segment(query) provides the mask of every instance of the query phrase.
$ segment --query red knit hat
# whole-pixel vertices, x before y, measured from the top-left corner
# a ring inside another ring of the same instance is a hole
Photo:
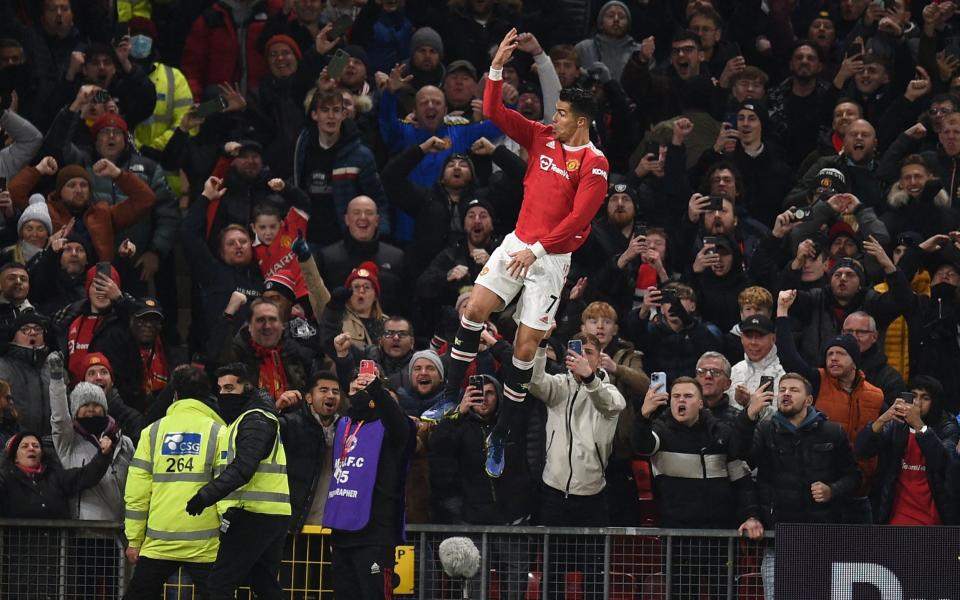
[[[72,381],[77,382],[84,381],[87,371],[94,366],[102,366],[106,368],[110,374],[112,380],[115,380],[115,374],[111,364],[107,357],[103,353],[97,352],[92,352],[80,356],[80,360],[71,360],[69,366]]]
[[[378,268],[376,264],[370,261],[365,261],[352,270],[344,285],[349,288],[355,279],[366,279],[370,281],[375,291],[377,297],[379,297],[381,291],[378,276]]]
[[[92,284],[97,272],[97,268],[95,264],[94,266],[89,268],[86,274],[84,288],[86,293],[88,292]],[[111,265],[111,270],[110,277],[118,287],[121,285],[118,271]]]
[[[120,129],[126,134],[128,131],[128,126],[124,119],[119,114],[108,112],[97,119],[90,127],[92,135],[96,137],[99,131],[107,127],[112,127]]]
[[[302,52],[297,42],[291,37],[287,35],[280,34],[270,37],[265,46],[265,53],[268,54],[272,46],[278,43],[281,43],[289,46],[292,51],[299,61],[302,60]]]

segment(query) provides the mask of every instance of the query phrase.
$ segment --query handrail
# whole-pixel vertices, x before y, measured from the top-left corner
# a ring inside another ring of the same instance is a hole
[[[728,538],[741,537],[737,529],[709,529],[630,527],[603,527],[599,528],[528,526],[447,525],[431,524],[407,524],[407,531],[413,533],[448,533],[505,534],[538,535],[550,534],[555,535],[591,535],[636,536],[658,536]],[[764,538],[775,538],[774,530],[764,532]]]
[[[0,518],[0,528],[7,527],[57,528],[70,529],[103,529],[122,530],[124,524],[112,521],[96,520],[47,519],[22,519]]]

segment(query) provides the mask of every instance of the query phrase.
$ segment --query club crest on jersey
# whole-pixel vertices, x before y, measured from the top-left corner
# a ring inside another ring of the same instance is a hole
[[[566,162],[566,167],[568,171],[575,171],[579,169],[580,165],[580,161],[576,159],[571,159]]]
[[[542,170],[547,171],[551,171],[569,180],[570,178],[567,172],[556,165],[553,158],[545,155],[540,154],[539,165]]]

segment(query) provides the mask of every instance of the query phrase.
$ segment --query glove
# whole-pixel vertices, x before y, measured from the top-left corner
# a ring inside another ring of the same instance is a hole
[[[58,351],[54,351],[47,356],[46,363],[50,374],[50,378],[54,380],[62,380],[64,377],[64,359],[62,354]]]
[[[186,512],[192,516],[199,516],[206,507],[206,504],[198,491],[186,504]]]
[[[298,235],[296,239],[291,245],[291,249],[297,257],[298,261],[305,262],[309,260],[312,256],[309,246],[304,238],[302,230],[298,230]]]
[[[591,65],[587,70],[588,74],[594,79],[598,81],[602,84],[609,82],[611,79],[611,74],[609,68],[602,62],[598,61],[591,64]]]
[[[330,300],[328,302],[327,306],[334,310],[343,310],[347,302],[349,301],[353,294],[352,289],[340,286],[332,291]]]

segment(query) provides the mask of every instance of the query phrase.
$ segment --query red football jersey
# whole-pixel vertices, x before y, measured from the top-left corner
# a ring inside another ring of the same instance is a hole
[[[296,285],[295,293],[297,298],[302,298],[308,295],[308,290],[303,277],[298,260],[291,250],[291,245],[301,230],[306,236],[308,215],[295,208],[290,208],[278,231],[277,235],[269,245],[265,245],[258,240],[254,243],[254,252],[264,280],[279,272],[284,272],[292,278]]]
[[[506,134],[526,149],[529,155],[527,171],[524,180],[524,197],[515,231],[518,238],[525,243],[533,245],[539,242],[549,254],[562,254],[574,251],[584,243],[590,232],[590,224],[606,197],[609,166],[604,154],[591,143],[578,147],[567,146],[556,140],[551,127],[525,118],[516,111],[506,108],[502,101],[502,80],[488,78],[484,93],[484,114]]]

